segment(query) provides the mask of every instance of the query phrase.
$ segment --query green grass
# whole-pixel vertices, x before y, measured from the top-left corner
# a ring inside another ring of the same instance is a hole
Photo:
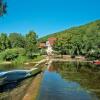
[[[37,57],[32,60],[32,61],[36,62],[41,60],[45,58],[41,55],[38,55]]]
[[[16,66],[17,64],[17,66],[20,65],[18,66],[22,65],[27,62],[28,63],[33,62],[37,62],[43,59],[44,59],[44,57],[39,55],[33,59],[30,59],[26,56],[20,56],[16,58],[16,59],[12,61],[12,64]]]
[[[20,65],[25,63],[26,62],[30,60],[25,56],[21,56],[17,57],[13,62],[12,60],[12,64],[16,65]]]

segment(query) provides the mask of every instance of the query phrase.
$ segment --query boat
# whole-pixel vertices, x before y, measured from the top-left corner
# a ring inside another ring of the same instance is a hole
[[[22,80],[26,78],[30,77],[37,74],[37,73],[41,72],[40,68],[34,68],[31,70],[13,70],[4,72],[0,72],[0,85],[7,84],[7,83],[16,82],[20,80]]]
[[[98,65],[100,65],[100,61],[93,61],[93,64]]]

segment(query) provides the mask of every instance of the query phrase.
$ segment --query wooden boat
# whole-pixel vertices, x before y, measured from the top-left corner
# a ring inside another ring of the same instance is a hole
[[[9,83],[18,81],[29,77],[35,75],[40,72],[42,71],[38,68],[34,68],[31,70],[13,70],[5,72],[0,72],[0,85],[1,85]]]

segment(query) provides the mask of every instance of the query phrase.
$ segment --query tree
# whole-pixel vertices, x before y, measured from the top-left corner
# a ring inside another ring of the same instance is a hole
[[[35,32],[34,31],[30,31],[26,36],[26,49],[27,55],[29,58],[33,58],[34,57],[36,52],[37,52],[37,36]]]
[[[0,51],[2,51],[8,48],[10,48],[10,42],[8,38],[6,33],[1,33],[0,38]]]
[[[5,2],[2,0],[0,0],[0,16],[2,16],[6,13],[7,3],[3,3]]]
[[[66,46],[66,42],[63,41],[65,40],[59,39],[61,40],[57,39],[53,46],[53,48],[56,52],[57,50],[59,54],[64,55],[67,53]]]
[[[12,33],[9,35],[9,39],[11,44],[11,48],[17,47],[24,48],[26,43],[25,40],[24,36],[20,35],[22,34],[16,33]]]

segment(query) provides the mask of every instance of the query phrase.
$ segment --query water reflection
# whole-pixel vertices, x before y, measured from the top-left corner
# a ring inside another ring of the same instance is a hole
[[[63,79],[68,80],[79,83],[82,87],[88,91],[88,92],[96,94],[100,99],[100,70],[97,69],[100,67],[100,66],[96,66],[89,63],[75,62],[68,62],[70,63],[66,62],[68,63],[53,63],[53,67],[57,68],[59,69],[57,69]]]
[[[35,63],[21,64],[17,64],[10,63],[6,64],[0,64],[0,72],[5,71],[14,70],[18,69],[22,69],[23,71],[23,69],[27,70],[33,68],[33,65],[34,67]]]
[[[39,95],[37,99],[38,100],[99,100],[100,98],[100,85],[99,87],[100,81],[100,72],[98,70],[95,66],[88,63],[72,62],[62,62],[64,63],[58,62],[54,62],[51,67],[49,67],[48,71],[45,71],[43,80],[41,86]]]
[[[33,77],[23,80],[11,83],[0,86],[0,100],[22,100],[23,96],[25,93],[27,89],[27,88],[30,84],[33,79]]]
[[[20,82],[13,82],[11,83],[5,84],[1,86],[0,87],[0,93],[9,91],[19,86],[17,85],[20,85]]]
[[[13,70],[11,69],[16,69],[16,66],[15,66],[11,64],[0,64],[0,72],[4,71]]]

